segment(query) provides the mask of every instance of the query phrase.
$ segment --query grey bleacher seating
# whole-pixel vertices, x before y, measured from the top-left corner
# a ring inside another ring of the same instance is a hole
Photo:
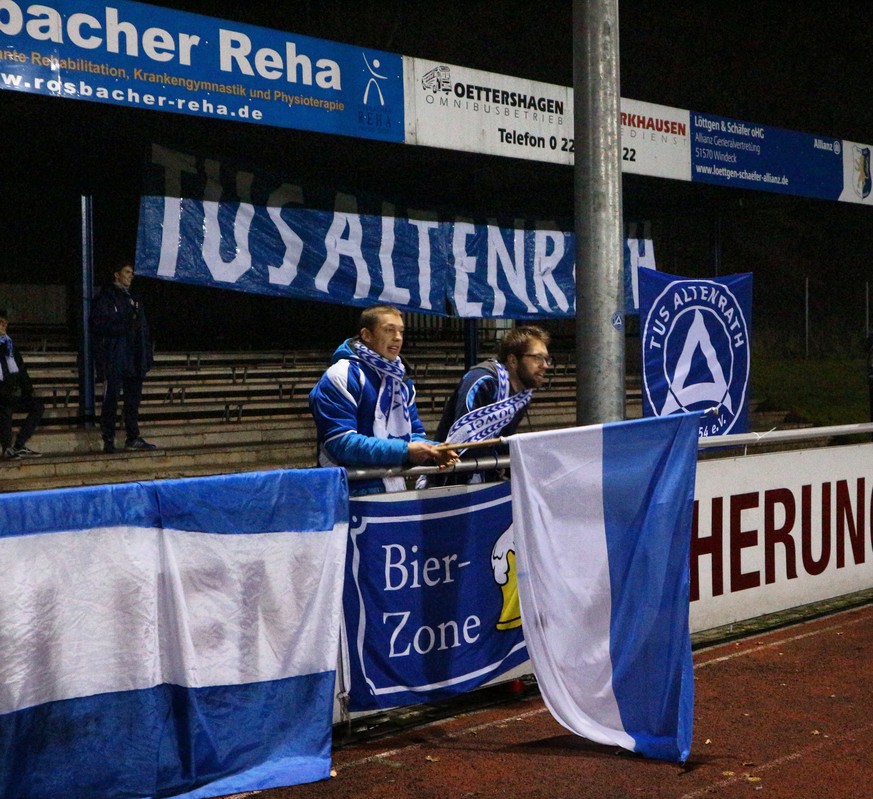
[[[308,410],[308,394],[328,364],[331,350],[158,352],[154,367],[145,380],[140,419],[144,437],[160,446],[156,452],[102,456],[99,432],[81,416],[76,352],[38,348],[25,354],[36,391],[46,400],[46,416],[31,444],[48,457],[25,462],[3,463],[0,472],[0,490],[9,490],[192,475],[274,468],[305,468],[315,464],[315,428]],[[421,341],[403,349],[416,383],[420,413],[427,430],[434,432],[444,405],[464,371],[462,342]],[[575,364],[571,353],[558,352],[548,385],[535,394],[524,431],[575,425]],[[639,403],[639,389],[629,383],[628,407]]]

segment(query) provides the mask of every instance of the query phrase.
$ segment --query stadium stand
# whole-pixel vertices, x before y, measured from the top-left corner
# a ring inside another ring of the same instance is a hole
[[[37,393],[45,399],[47,408],[42,424],[32,442],[45,457],[0,463],[0,492],[278,468],[306,468],[314,463],[315,429],[308,411],[307,395],[330,360],[328,350],[157,353],[155,367],[146,378],[140,421],[145,435],[160,448],[152,452],[102,455],[99,430],[85,423],[79,405],[77,353],[36,345],[27,357]],[[423,421],[429,431],[435,430],[444,403],[464,371],[462,343],[456,341],[419,343],[410,353]],[[535,394],[524,431],[573,426],[575,417],[575,366],[570,352],[559,352],[548,385]],[[628,381],[628,417],[640,416],[639,385]]]

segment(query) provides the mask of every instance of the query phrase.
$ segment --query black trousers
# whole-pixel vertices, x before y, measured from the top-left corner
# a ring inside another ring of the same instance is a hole
[[[104,391],[100,419],[101,434],[104,441],[114,441],[119,397],[123,395],[123,419],[127,440],[130,441],[140,436],[138,417],[142,393],[143,379],[140,375],[133,377],[117,377],[107,378],[104,384]]]
[[[7,402],[0,403],[0,449],[4,450],[12,445],[13,441],[12,428],[12,413],[26,413],[26,417],[15,439],[16,447],[23,447],[35,431],[44,413],[44,402],[35,396],[13,398]]]

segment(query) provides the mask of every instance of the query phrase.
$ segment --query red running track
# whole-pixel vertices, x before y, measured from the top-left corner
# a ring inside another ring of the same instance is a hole
[[[866,606],[695,652],[696,689],[694,733],[691,755],[685,766],[646,759],[613,747],[598,745],[572,735],[554,721],[536,692],[495,707],[476,710],[377,740],[351,742],[333,750],[336,776],[326,782],[237,795],[262,799],[430,799],[509,797],[513,799],[674,799],[761,797],[772,799],[862,799],[873,796],[873,606]]]

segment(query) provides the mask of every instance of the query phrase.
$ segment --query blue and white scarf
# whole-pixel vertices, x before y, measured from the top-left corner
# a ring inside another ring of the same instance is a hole
[[[373,433],[375,437],[383,439],[402,439],[410,442],[412,431],[410,415],[403,383],[405,375],[405,367],[400,357],[392,361],[381,356],[360,342],[355,342],[354,347],[356,355],[365,363],[380,374],[381,382],[377,396],[376,410],[373,425]]]
[[[0,337],[0,345],[7,344],[7,351],[5,356],[6,368],[0,370],[0,383],[4,380],[5,374],[16,374],[20,371],[14,357],[14,348],[12,340],[8,335],[5,334]]]
[[[451,427],[446,439],[446,443],[471,443],[494,437],[523,409],[529,404],[533,393],[531,389],[525,389],[510,396],[511,387],[507,370],[499,361],[494,362],[497,373],[498,387],[495,401],[485,406],[473,410],[457,419]]]

